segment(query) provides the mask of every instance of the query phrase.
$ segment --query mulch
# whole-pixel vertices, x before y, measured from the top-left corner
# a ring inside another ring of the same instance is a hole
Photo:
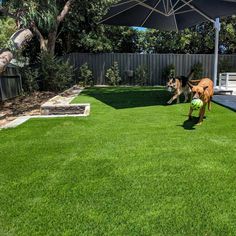
[[[0,120],[0,126],[5,124],[13,120],[19,116],[34,115],[40,115],[40,109],[41,105],[53,97],[56,96],[56,93],[50,92],[34,92],[31,94],[26,94],[0,103],[0,112],[3,116],[4,114],[5,119]]]

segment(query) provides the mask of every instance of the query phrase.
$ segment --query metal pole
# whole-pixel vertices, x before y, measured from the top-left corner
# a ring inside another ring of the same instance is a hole
[[[217,17],[214,23],[215,33],[215,46],[214,63],[214,85],[216,88],[217,84],[218,68],[218,60],[219,44],[219,34],[221,26],[220,21],[219,17],[218,19]]]

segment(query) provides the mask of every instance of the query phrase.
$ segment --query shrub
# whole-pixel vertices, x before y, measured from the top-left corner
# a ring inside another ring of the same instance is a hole
[[[111,67],[111,68],[108,69],[105,76],[106,76],[107,81],[109,85],[116,86],[121,82],[120,71],[119,72],[118,62],[115,61]]]
[[[39,75],[38,73],[38,69],[35,68],[35,69],[28,66],[25,67],[20,70],[20,72],[22,80],[23,89],[26,93],[27,92],[31,93],[40,89],[39,88],[37,81]]]
[[[148,67],[145,65],[141,65],[136,69],[135,74],[135,84],[138,85],[142,86],[146,84],[147,84],[149,77]]]
[[[94,84],[93,81],[93,73],[91,69],[89,68],[88,63],[86,63],[82,65],[79,70],[79,78],[81,83],[82,81],[82,85],[85,86],[92,86]]]
[[[191,69],[194,73],[193,78],[196,80],[198,80],[202,78],[203,76],[203,67],[202,63],[197,63],[193,65]]]
[[[172,64],[169,65],[165,68],[164,69],[162,73],[163,80],[164,78],[166,81],[170,79],[170,78],[174,78],[176,75],[176,70],[174,65]]]
[[[67,62],[66,62],[61,59],[56,58],[48,53],[44,52],[40,54],[39,61],[40,61],[39,68],[39,75],[41,79],[42,83],[42,89],[45,90],[53,91],[58,92],[63,90],[67,88],[72,85],[74,75],[74,71],[72,66]]]

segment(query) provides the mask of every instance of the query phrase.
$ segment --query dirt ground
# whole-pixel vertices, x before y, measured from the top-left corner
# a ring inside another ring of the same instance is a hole
[[[35,92],[29,95],[22,95],[22,96],[11,99],[4,102],[0,102],[0,126],[1,126],[13,120],[17,117],[19,116],[34,115],[40,115],[40,106],[47,101],[56,95],[55,93],[51,92]],[[1,119],[2,114],[5,118]]]

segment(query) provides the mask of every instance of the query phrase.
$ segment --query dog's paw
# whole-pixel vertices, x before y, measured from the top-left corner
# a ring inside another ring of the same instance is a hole
[[[166,103],[170,105],[172,102],[173,101],[169,101]]]
[[[195,125],[199,126],[202,125],[203,122],[201,122],[203,121],[199,122]]]

